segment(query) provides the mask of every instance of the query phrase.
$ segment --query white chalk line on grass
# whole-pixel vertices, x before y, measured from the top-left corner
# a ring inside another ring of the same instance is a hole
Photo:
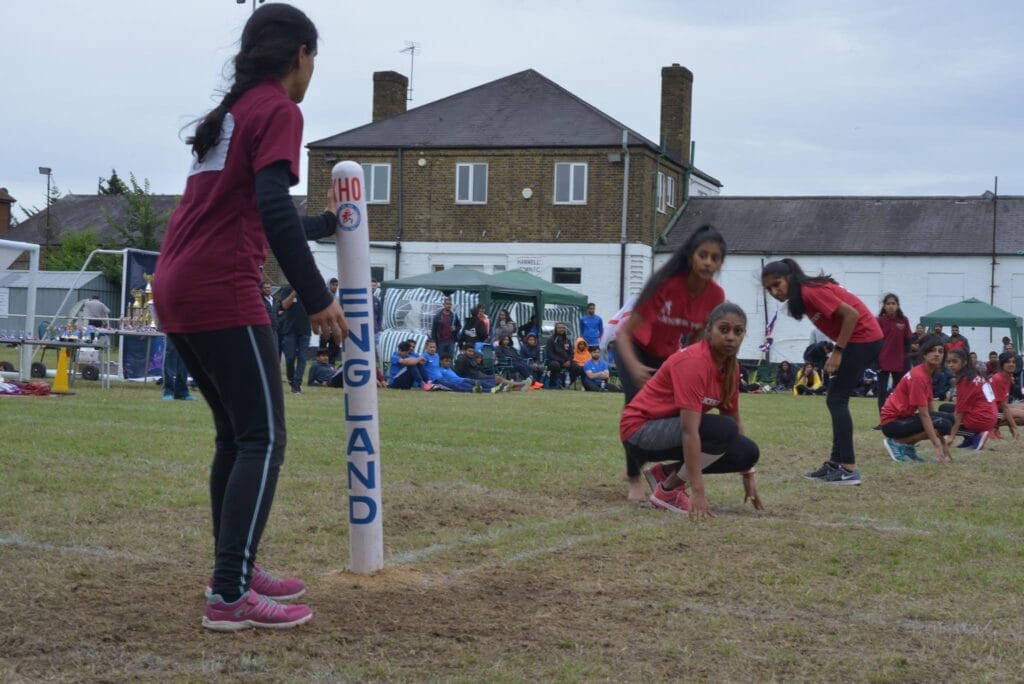
[[[95,547],[89,547],[75,544],[66,545],[29,540],[18,535],[0,536],[0,546],[12,546],[25,549],[94,556],[100,558],[148,563],[167,563],[178,562],[167,558],[159,557],[147,557],[130,553]]]

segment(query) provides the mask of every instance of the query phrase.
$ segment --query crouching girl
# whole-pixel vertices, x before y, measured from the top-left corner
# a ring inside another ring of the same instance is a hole
[[[921,340],[919,353],[922,363],[904,375],[887,399],[881,411],[881,423],[885,448],[894,461],[924,461],[917,453],[915,444],[925,439],[929,440],[934,446],[939,462],[951,461],[947,442],[942,438],[951,434],[954,418],[951,414],[931,411],[932,376],[943,367],[945,348],[941,337],[930,335]]]
[[[974,364],[970,362],[968,354],[962,349],[947,350],[946,366],[956,377],[956,404],[941,404],[938,411],[946,413],[954,413],[955,419],[950,435],[946,438],[947,443],[952,443],[955,435],[959,434],[965,439],[957,448],[968,448],[978,451],[983,448],[991,432],[995,430],[997,421],[997,406],[992,388],[983,376],[979,375]]]
[[[746,497],[759,510],[763,508],[754,483],[754,466],[759,457],[759,447],[743,433],[738,408],[738,352],[746,330],[747,318],[742,308],[727,302],[716,306],[709,315],[704,340],[670,356],[625,408],[620,423],[620,435],[628,456],[638,463],[658,462],[645,473],[656,485],[650,501],[654,506],[700,519],[713,515],[704,490],[703,473],[742,473]],[[718,409],[719,415],[710,414],[711,409]]]

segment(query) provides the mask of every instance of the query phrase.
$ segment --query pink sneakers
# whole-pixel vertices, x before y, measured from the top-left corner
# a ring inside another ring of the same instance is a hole
[[[253,574],[250,588],[262,596],[278,601],[284,601],[301,597],[305,593],[306,589],[304,582],[296,578],[280,578],[263,569],[258,565],[254,565]],[[212,578],[207,586],[206,593],[207,598],[211,597]]]
[[[664,490],[660,482],[650,497],[649,500],[652,505],[658,508],[671,511],[682,514],[687,514],[689,502],[685,483],[681,484],[671,491]]]
[[[661,463],[656,463],[642,472],[647,481],[653,493],[658,484],[666,479],[670,473],[666,467]]]
[[[219,595],[215,594],[207,597],[202,624],[205,628],[215,631],[229,632],[252,628],[288,629],[308,622],[314,615],[307,605],[287,605],[279,603],[250,589],[238,600],[232,603],[225,603]]]

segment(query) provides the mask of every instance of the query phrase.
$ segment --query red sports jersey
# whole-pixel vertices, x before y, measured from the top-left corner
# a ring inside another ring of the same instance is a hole
[[[989,382],[993,392],[996,404],[1001,404],[1007,401],[1011,387],[1011,381],[1003,372],[997,372],[990,378]]]
[[[639,429],[645,422],[679,415],[682,409],[705,413],[720,406],[722,402],[722,385],[725,373],[718,369],[706,339],[671,356],[624,409],[620,422],[620,438],[624,441]],[[738,406],[738,369],[735,383],[732,389],[730,403],[734,413]]]
[[[247,91],[231,108],[222,125],[221,141],[208,152],[201,163],[194,160],[180,204],[171,218],[158,261],[154,283],[154,301],[163,330],[175,333],[193,333],[251,325],[266,325],[270,322],[260,295],[261,266],[266,260],[268,244],[258,212],[255,194],[255,175],[273,163],[287,160],[293,183],[297,183],[303,123],[301,112],[279,82],[267,81]]]
[[[881,340],[883,335],[877,320],[858,297],[841,286],[833,283],[826,283],[822,285],[810,285],[806,284],[801,287],[801,295],[806,314],[811,322],[815,326],[832,340],[837,341],[842,325],[842,318],[835,314],[841,303],[846,303],[858,311],[858,318],[855,328],[848,342],[865,343]]]
[[[982,376],[976,376],[973,380],[961,379],[957,385],[956,412],[962,415],[962,425],[968,429],[977,432],[994,429],[996,425],[998,412],[994,392],[988,382]]]
[[[715,282],[711,280],[695,298],[688,293],[685,274],[675,274],[664,281],[650,299],[633,311],[642,317],[643,321],[633,332],[633,339],[647,354],[659,359],[666,359],[682,346],[694,343],[696,335],[703,330],[710,312],[725,300],[724,290]]]
[[[928,373],[925,364],[920,364],[906,373],[886,400],[881,412],[881,424],[887,424],[896,420],[913,416],[919,408],[929,406],[932,396],[932,376]]]

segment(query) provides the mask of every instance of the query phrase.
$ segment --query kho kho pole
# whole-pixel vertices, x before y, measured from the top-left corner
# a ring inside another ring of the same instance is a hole
[[[336,244],[340,302],[349,326],[349,335],[343,346],[343,396],[347,466],[350,571],[361,574],[371,574],[383,568],[383,542],[378,411],[368,230],[363,171],[359,163],[344,160],[333,166],[332,187],[337,206],[338,227]]]

